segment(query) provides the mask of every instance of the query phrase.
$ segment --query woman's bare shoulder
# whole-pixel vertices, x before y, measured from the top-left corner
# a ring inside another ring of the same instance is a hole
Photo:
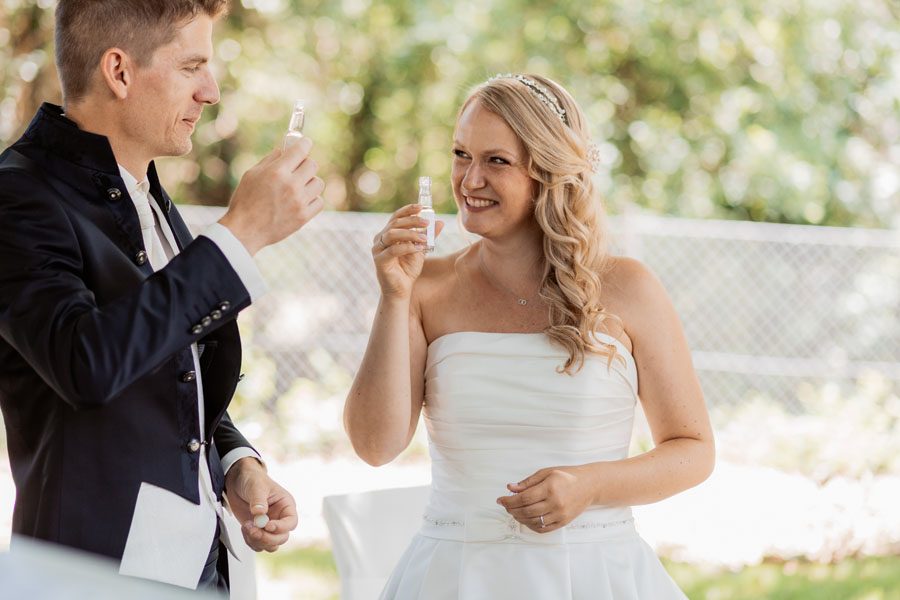
[[[438,256],[430,256],[426,258],[421,275],[417,281],[417,286],[419,282],[426,283],[431,285],[440,283],[448,278],[453,276],[456,271],[459,262],[461,258],[468,250],[468,248],[464,248],[450,254]]]
[[[415,284],[413,291],[414,296],[429,296],[446,290],[448,286],[453,286],[456,281],[457,270],[459,266],[460,259],[468,249],[464,248],[453,253],[439,256],[430,256],[426,258],[422,271]]]
[[[650,268],[639,260],[628,257],[616,256],[611,258],[608,267],[602,277],[602,292],[603,302],[611,313],[618,314],[623,318],[640,318],[658,307],[660,302],[669,303],[668,297],[660,280]]]

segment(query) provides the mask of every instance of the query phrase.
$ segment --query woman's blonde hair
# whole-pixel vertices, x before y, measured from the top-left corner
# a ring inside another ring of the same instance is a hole
[[[600,341],[595,334],[605,328],[602,323],[608,318],[617,318],[605,311],[600,303],[601,277],[610,264],[605,225],[605,211],[591,178],[590,133],[584,114],[569,93],[552,80],[540,76],[524,75],[495,76],[475,89],[462,106],[459,115],[474,101],[478,101],[483,108],[500,117],[514,132],[527,149],[527,173],[537,183],[534,204],[535,218],[543,232],[544,265],[540,296],[550,307],[550,324],[544,331],[552,341],[563,347],[570,355],[558,371],[572,374],[581,370],[587,352],[607,355],[610,363],[616,355],[615,346]]]

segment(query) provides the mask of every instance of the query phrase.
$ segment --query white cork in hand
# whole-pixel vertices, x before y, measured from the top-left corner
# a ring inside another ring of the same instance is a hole
[[[261,514],[254,517],[253,522],[256,527],[260,528],[264,528],[268,523],[270,519],[266,514]]]

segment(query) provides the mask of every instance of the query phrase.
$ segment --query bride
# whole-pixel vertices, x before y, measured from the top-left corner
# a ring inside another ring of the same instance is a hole
[[[425,260],[418,205],[399,208],[375,238],[372,249],[381,295],[366,353],[345,404],[344,423],[356,452],[371,465],[387,464],[408,446],[422,412],[429,436],[432,465],[431,493],[421,527],[382,592],[383,599],[637,599],[660,600],[685,598],[646,543],[636,534],[629,505],[656,502],[702,482],[714,464],[714,444],[707,411],[680,322],[659,280],[641,262],[607,253],[603,208],[591,180],[590,132],[581,109],[564,89],[549,79],[532,75],[499,75],[475,89],[460,109],[453,145],[452,187],[464,228],[481,239],[455,254]],[[627,458],[636,401],[641,402],[655,440],[655,449]]]

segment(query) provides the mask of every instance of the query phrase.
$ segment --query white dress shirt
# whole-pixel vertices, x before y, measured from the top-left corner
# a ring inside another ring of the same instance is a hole
[[[160,488],[144,483],[139,494],[134,517],[120,568],[120,573],[158,580],[194,589],[197,584],[213,538],[216,521],[224,520],[223,506],[216,498],[206,458],[206,444],[199,449],[199,475],[198,479],[200,506]],[[147,219],[147,203],[152,210],[155,222],[153,228],[142,231],[150,265],[156,270],[163,268],[179,251],[175,238],[158,203],[152,199],[146,174],[140,182],[119,164],[121,176],[142,220]],[[210,239],[218,246],[237,273],[253,301],[266,292],[266,285],[252,258],[240,241],[223,225],[214,222],[202,235]],[[205,408],[198,345],[193,342],[191,349],[196,377],[200,437],[205,440]],[[220,458],[225,473],[240,459],[249,456],[261,460],[258,454],[250,448],[237,448]],[[226,533],[222,538],[231,551],[231,544]],[[171,526],[172,532],[162,531]],[[221,531],[227,530],[223,522]]]

